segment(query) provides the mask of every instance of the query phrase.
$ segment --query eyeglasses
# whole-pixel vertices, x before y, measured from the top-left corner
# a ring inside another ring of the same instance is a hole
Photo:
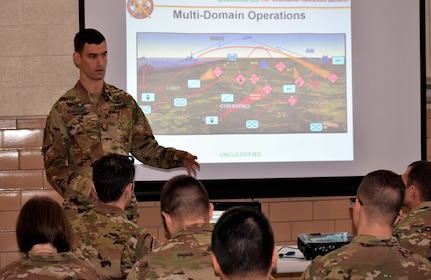
[[[355,204],[356,200],[356,198],[362,207],[363,205],[363,203],[359,198],[355,197],[351,197],[350,199],[349,197],[350,203],[349,208],[353,208]]]

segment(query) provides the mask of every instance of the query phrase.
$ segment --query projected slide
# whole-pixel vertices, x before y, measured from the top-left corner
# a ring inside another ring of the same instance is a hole
[[[175,147],[198,155],[200,163],[350,161],[354,160],[352,98],[350,1],[293,1],[257,0],[237,1],[213,0],[192,1],[154,0],[150,1],[126,1],[127,45],[127,91],[134,96],[138,104],[147,117],[157,139],[161,145]]]
[[[159,134],[230,134],[269,133],[346,132],[347,127],[346,112],[346,95],[345,38],[344,34],[235,34],[137,33],[137,57],[137,100],[144,113],[150,118],[153,129]],[[316,49],[325,54],[319,56]]]

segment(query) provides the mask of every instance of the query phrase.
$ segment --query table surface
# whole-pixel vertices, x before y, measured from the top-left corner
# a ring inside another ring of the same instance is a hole
[[[291,273],[304,272],[307,267],[311,262],[311,260],[306,260],[303,255],[302,252],[298,249],[296,245],[289,245],[287,246],[277,246],[279,257],[277,263],[276,270],[275,268],[275,273]],[[283,254],[281,258],[280,254]]]

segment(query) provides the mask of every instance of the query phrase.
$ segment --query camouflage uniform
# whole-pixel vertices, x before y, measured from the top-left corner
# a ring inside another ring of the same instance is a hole
[[[184,279],[188,280],[209,279],[219,279],[215,274],[212,266],[211,257],[211,236],[213,227],[209,224],[196,224],[194,225],[179,228],[172,236],[169,240],[163,243],[151,253],[138,261],[132,268],[127,278],[128,280],[147,279]]]
[[[94,201],[90,196],[92,184],[92,165],[94,161],[107,154],[114,153],[125,155],[132,154],[142,163],[159,168],[168,169],[183,166],[182,162],[185,152],[170,148],[159,146],[152,133],[151,127],[142,111],[131,96],[123,91],[109,84],[105,84],[102,94],[99,98],[93,96],[78,82],[75,87],[66,92],[54,105],[47,119],[42,149],[48,183],[65,199],[64,204],[65,209],[82,212],[89,208],[94,207]],[[126,211],[136,223],[137,217],[137,202],[134,194],[130,206]]]
[[[74,247],[73,251],[77,256],[86,260],[94,266],[99,276],[103,279],[125,279],[133,264],[139,259],[150,252],[156,244],[155,239],[147,231],[128,220],[121,209],[113,206],[98,204],[95,208],[83,213],[71,217],[71,223],[74,236]]]
[[[430,256],[431,236],[431,201],[427,201],[419,204],[406,215],[402,217],[400,221],[394,228],[393,232],[395,237],[397,237],[399,241],[401,246],[409,249],[422,256],[431,260]]]
[[[65,279],[72,280],[76,280],[80,279],[85,280],[92,280],[99,279],[93,267],[89,264],[79,259],[72,252],[66,252],[54,254],[34,254],[29,252],[28,256],[19,259],[4,267],[0,271],[0,280],[13,279],[24,279],[33,280],[37,279],[44,280]]]
[[[319,256],[315,258],[302,275],[301,279],[348,279],[352,280],[363,279],[431,279],[431,263],[419,255],[407,249],[400,247],[396,237],[380,238],[367,235],[358,235],[350,243],[323,256]]]

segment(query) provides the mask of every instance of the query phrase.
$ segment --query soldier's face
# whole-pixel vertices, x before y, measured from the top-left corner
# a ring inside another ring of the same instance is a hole
[[[80,70],[81,75],[83,75],[88,79],[97,81],[98,80],[103,80],[105,75],[107,63],[107,48],[105,41],[100,44],[85,44],[81,54],[76,51],[73,56],[75,64]]]

